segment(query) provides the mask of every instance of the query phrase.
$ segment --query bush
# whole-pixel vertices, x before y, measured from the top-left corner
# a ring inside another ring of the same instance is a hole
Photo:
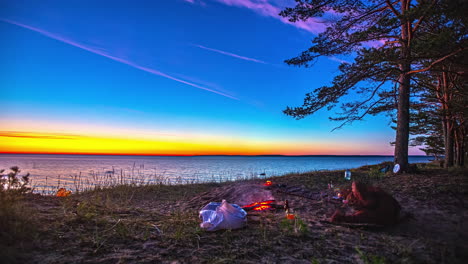
[[[11,172],[7,174],[4,175],[3,172],[5,171],[4,169],[0,170],[0,192],[14,192],[24,194],[22,193],[30,192],[31,188],[28,187],[29,183],[29,173],[21,177],[18,175],[20,171],[18,166],[14,166],[10,168]]]
[[[385,175],[386,174],[380,171],[382,170],[378,167],[373,167],[369,172],[369,178],[374,179],[382,179]]]
[[[31,211],[26,208],[22,199],[26,193],[30,192],[31,188],[28,187],[29,181],[29,173],[21,177],[18,175],[20,171],[18,167],[10,167],[11,172],[7,174],[3,174],[4,170],[0,170],[0,252],[2,252],[2,259],[3,263],[8,263],[21,262],[20,259],[25,256],[23,246],[25,242],[30,240],[34,234],[34,226],[32,223],[33,220]]]

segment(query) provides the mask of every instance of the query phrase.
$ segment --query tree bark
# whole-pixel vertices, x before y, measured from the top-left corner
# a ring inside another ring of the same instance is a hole
[[[408,73],[411,69],[411,25],[406,18],[401,18],[401,45],[400,54],[401,62],[399,66],[400,70],[398,94],[398,103],[397,107],[398,109],[395,148],[394,153],[395,163],[400,165],[400,171],[403,172],[407,171],[408,167],[408,154],[409,132],[409,122],[410,116],[409,112],[410,104],[410,75]],[[408,0],[400,0],[401,12],[404,16],[408,8]]]
[[[466,139],[467,131],[466,126],[465,124],[462,128],[461,141],[460,158],[460,166],[463,167],[465,166],[466,147],[467,144]]]
[[[444,166],[445,168],[452,167],[454,164],[454,136],[453,125],[448,119],[447,126],[447,131],[445,141],[445,161]]]
[[[466,142],[464,138],[462,143],[460,152],[461,152],[460,162],[460,166],[463,167],[465,166],[465,162],[466,150]]]
[[[465,153],[464,149],[465,141],[464,139],[466,135],[465,134],[464,128],[463,126],[459,126],[455,132],[455,165],[459,167],[463,167],[464,165],[464,157]]]
[[[442,72],[442,87],[443,97],[442,106],[444,118],[446,131],[445,136],[445,158],[444,167],[446,168],[454,166],[454,135],[455,131],[454,122],[453,118],[449,104],[451,101],[452,96],[451,95],[452,91],[447,78],[447,72]]]
[[[408,167],[408,154],[409,132],[409,120],[410,116],[409,112],[410,102],[410,76],[405,73],[410,70],[410,64],[401,65],[402,73],[399,78],[398,111],[396,135],[395,152],[395,163],[400,165],[400,169],[402,172],[407,171]]]

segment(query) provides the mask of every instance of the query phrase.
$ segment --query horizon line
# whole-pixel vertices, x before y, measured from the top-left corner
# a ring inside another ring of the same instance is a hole
[[[143,154],[121,153],[65,153],[43,152],[30,153],[24,152],[0,152],[0,155],[76,155],[99,156],[141,156],[178,157],[192,157],[215,156],[227,156],[254,157],[292,157],[316,157],[323,156],[321,157],[348,156],[373,156],[390,157],[394,157],[394,155],[388,154],[306,154],[298,155],[276,154]],[[407,155],[409,156],[432,157],[428,155]]]

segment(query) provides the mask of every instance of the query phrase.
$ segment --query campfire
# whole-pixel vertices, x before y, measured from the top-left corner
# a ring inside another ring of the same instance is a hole
[[[257,211],[261,211],[275,209],[283,208],[285,206],[274,204],[275,200],[266,200],[268,201],[256,202],[243,206],[242,208],[247,211],[252,211],[250,210]]]

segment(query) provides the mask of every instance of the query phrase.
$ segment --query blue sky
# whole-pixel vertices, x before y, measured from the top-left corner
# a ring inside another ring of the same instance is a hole
[[[285,66],[283,61],[296,55],[308,47],[310,41],[324,26],[320,23],[291,24],[274,14],[292,2],[288,1],[245,0],[208,0],[116,1],[2,1],[0,7],[0,29],[3,41],[0,57],[0,84],[2,88],[0,102],[5,109],[0,116],[0,130],[4,131],[109,136],[158,140],[165,137],[186,140],[202,138],[208,142],[212,139],[235,142],[257,154],[393,154],[393,148],[388,144],[395,139],[386,116],[371,117],[334,132],[329,132],[340,124],[327,120],[331,113],[324,110],[314,115],[298,121],[284,115],[281,111],[287,106],[301,105],[305,93],[316,87],[328,84],[337,73],[340,59],[349,60],[353,58],[322,58],[310,69]],[[268,143],[280,145],[285,149],[268,148]],[[418,149],[412,149],[409,154],[423,154]]]

